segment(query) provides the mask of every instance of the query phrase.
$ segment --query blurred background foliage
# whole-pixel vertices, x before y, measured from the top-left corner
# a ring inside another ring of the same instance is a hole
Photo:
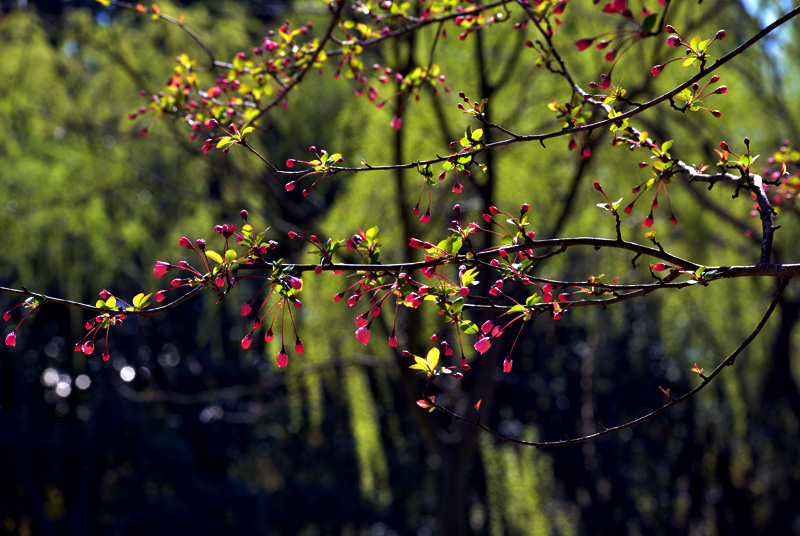
[[[17,348],[3,347],[0,362],[0,531],[12,534],[598,534],[800,534],[800,476],[797,329],[800,299],[792,287],[760,340],[701,395],[640,427],[584,445],[541,451],[509,445],[415,406],[424,382],[383,342],[392,325],[387,311],[367,348],[354,341],[354,315],[331,297],[348,286],[340,277],[307,275],[297,322],[307,350],[279,372],[275,365],[276,341],[242,350],[239,341],[249,328],[238,309],[257,287],[243,287],[218,306],[206,295],[159,319],[130,319],[112,337],[110,363],[72,351],[87,318],[80,311],[47,306],[20,330]],[[624,197],[648,175],[635,165],[646,156],[610,146],[608,132],[591,134],[592,157],[584,162],[566,150],[566,140],[514,145],[491,154],[489,172],[467,181],[461,197],[450,194],[450,180],[433,192],[433,220],[425,227],[410,215],[421,180],[416,172],[337,176],[320,183],[307,198],[288,192],[259,162],[240,151],[203,156],[184,125],[162,118],[139,136],[148,119],[125,117],[147,103],[137,90],[158,91],[183,51],[203,63],[200,48],[178,29],[140,15],[87,2],[0,4],[0,124],[2,258],[0,283],[91,303],[102,287],[124,297],[161,288],[152,275],[153,262],[182,260],[179,236],[214,238],[216,223],[236,223],[242,207],[281,244],[277,254],[312,262],[286,231],[342,238],[379,225],[385,263],[413,257],[408,236],[439,241],[459,201],[470,221],[492,204],[512,213],[529,201],[536,236],[614,236],[613,222],[590,183],[599,179],[612,199]],[[512,341],[497,343],[460,382],[443,380],[437,399],[465,415],[480,398],[484,422],[506,434],[540,440],[588,433],[629,420],[664,404],[659,384],[682,393],[698,383],[689,370],[695,361],[709,371],[754,327],[770,300],[775,281],[726,281],[600,309],[570,310],[558,324],[543,316],[520,336],[512,374],[502,375],[501,363]],[[328,70],[308,77],[286,107],[271,114],[258,145],[273,163],[302,157],[310,144],[346,155],[346,164],[402,162],[444,153],[470,122],[456,108],[458,91],[489,100],[490,119],[518,133],[559,129],[546,103],[570,98],[564,81],[533,65],[536,55],[522,44],[531,36],[500,23],[464,40],[442,39],[435,54],[452,92],[427,93],[406,108],[402,133],[389,128],[394,103],[379,111]],[[655,108],[635,119],[657,140],[676,139],[673,152],[689,163],[715,163],[713,149],[724,138],[740,153],[745,135],[765,161],[787,139],[797,142],[797,25],[789,25],[720,72],[731,93],[710,98],[722,119]],[[758,218],[751,218],[752,203],[720,185],[711,190],[675,179],[669,193],[680,223],[670,226],[662,198],[654,229],[668,251],[708,265],[751,264],[758,260]],[[322,3],[200,2],[159,3],[164,13],[181,14],[222,60],[254,46],[285,19],[325,27]],[[715,58],[745,40],[783,8],[780,2],[674,2],[668,22],[689,37],[727,29],[728,39],[714,45]],[[614,71],[634,101],[645,101],[674,86],[686,73],[675,64],[654,79],[648,69],[673,53],[659,37],[632,50]],[[572,1],[556,39],[580,84],[600,79],[597,52],[577,52],[571,41],[616,28],[597,6]],[[626,256],[588,250],[553,259],[537,275],[574,280],[605,273],[605,280],[643,281]],[[428,63],[433,28],[367,53],[364,59],[400,71]],[[432,310],[398,315],[399,346],[424,354],[438,325]],[[775,246],[778,261],[794,262],[795,210],[783,208]],[[642,243],[649,193],[623,221],[624,234]],[[4,311],[17,303],[3,295]]]

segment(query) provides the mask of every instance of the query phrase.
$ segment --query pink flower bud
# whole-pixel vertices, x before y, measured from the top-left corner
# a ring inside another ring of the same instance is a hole
[[[467,297],[469,294],[469,288],[464,286],[463,286],[459,288],[459,294],[464,297]]]
[[[474,345],[475,350],[482,354],[484,353],[491,347],[492,341],[489,337],[483,337],[477,341]]]
[[[94,349],[94,345],[93,341],[88,341],[82,345],[82,349],[83,353],[87,355],[91,355],[93,353]]]
[[[676,36],[672,36],[668,37],[667,42],[668,46],[672,48],[676,48],[682,44],[680,37]]]
[[[660,262],[653,265],[652,264],[653,271],[663,271],[667,269],[667,267],[664,263]]]
[[[511,370],[513,365],[513,360],[511,360],[509,355],[509,357],[506,357],[506,358],[503,363],[503,372],[506,373],[510,373]]]
[[[577,41],[576,40],[575,45],[579,51],[582,51],[586,49],[591,45],[594,40],[595,39],[581,39]]]
[[[4,313],[3,318],[4,321],[8,321],[11,317],[12,312],[13,311],[9,310]]]
[[[274,336],[274,334],[272,328],[269,328],[265,334],[265,341],[269,342],[269,341],[273,340]]]
[[[394,333],[395,332],[393,332],[388,339],[388,346],[393,348],[397,347],[397,339]]]
[[[246,316],[250,313],[252,309],[250,303],[246,302],[242,304],[241,309],[241,314],[242,316]]]
[[[370,332],[369,327],[365,326],[366,327],[361,327],[357,329],[355,333],[357,341],[364,345],[368,344],[370,336]]]
[[[663,65],[654,65],[656,66],[652,67],[650,71],[653,76],[658,76],[663,70],[665,66]]]
[[[302,281],[298,278],[292,276],[291,278],[290,276],[290,282],[291,286],[294,290],[298,290],[302,288]]]
[[[716,39],[725,39],[726,35],[726,31],[724,30],[720,30],[716,33],[715,38]]]
[[[288,364],[288,355],[284,347],[277,353],[276,358],[277,366],[280,368],[286,367]]]
[[[295,343],[295,352],[299,354],[303,354],[304,346],[300,339],[298,338]]]
[[[168,291],[166,290],[161,290],[156,293],[156,302],[160,302],[164,300],[166,296]]]
[[[15,331],[11,331],[13,332],[8,333],[5,339],[5,344],[8,346],[12,346],[12,347],[16,345],[16,336]]]
[[[243,349],[248,349],[250,346],[252,341],[252,337],[253,333],[252,332],[248,334],[242,339],[241,344]]]
[[[182,237],[179,242],[181,246],[182,246],[186,248],[192,249],[192,245],[191,241],[187,238],[186,237]]]

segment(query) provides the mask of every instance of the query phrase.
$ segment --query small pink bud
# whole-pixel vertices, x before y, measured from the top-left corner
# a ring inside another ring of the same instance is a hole
[[[513,360],[509,359],[511,358],[507,356],[503,363],[503,372],[506,373],[510,373],[512,369],[513,364]]]
[[[91,355],[93,353],[94,349],[94,345],[93,341],[88,341],[82,345],[82,349],[83,353],[87,355]]]
[[[483,337],[477,341],[474,345],[475,350],[482,354],[484,353],[491,347],[492,341],[489,337]]]
[[[577,41],[576,40],[575,45],[579,51],[582,51],[586,49],[591,45],[594,40],[595,39],[581,39]]]
[[[649,228],[653,226],[654,222],[654,218],[653,218],[652,214],[649,214],[644,220],[642,225]]]
[[[108,291],[104,289],[99,293],[99,297],[104,300],[109,300],[107,299],[111,297],[111,293]]]
[[[710,80],[710,83],[716,83],[721,78],[717,75],[713,75]]]
[[[103,352],[102,357],[103,361],[109,361],[110,359],[110,355],[108,351],[107,350]]]
[[[298,338],[295,343],[295,352],[299,354],[303,354],[304,346],[300,339]]]
[[[242,304],[241,309],[241,314],[242,316],[246,316],[250,313],[252,309],[250,303],[246,302]]]
[[[252,332],[248,334],[242,339],[241,344],[243,349],[248,349],[250,346],[252,341],[252,337],[253,333]]]
[[[8,334],[7,335],[5,339],[5,344],[8,346],[12,346],[12,347],[16,345],[16,335],[15,331],[13,331]]]
[[[668,46],[672,48],[676,48],[682,44],[680,37],[676,36],[672,36],[668,37],[667,42]]]
[[[166,296],[168,291],[166,290],[161,290],[156,293],[156,302],[160,302],[164,300]]]
[[[726,31],[724,30],[720,30],[716,33],[715,38],[716,39],[725,39],[726,35]]]
[[[489,208],[489,212],[493,215],[498,213],[500,211],[494,206],[490,206]]]
[[[369,327],[361,327],[357,329],[355,333],[357,341],[364,345],[368,344],[370,336],[370,332]]]
[[[394,333],[392,333],[388,339],[388,346],[393,348],[397,347],[397,339]]]
[[[488,321],[485,321],[481,327],[481,331],[486,334],[490,333],[492,329],[493,325],[491,321],[487,320]]]
[[[469,288],[467,287],[463,286],[459,288],[459,294],[464,297],[468,296],[469,294]]]
[[[665,263],[659,262],[660,263],[655,263],[652,267],[654,271],[662,271],[666,270],[667,266],[666,267]]]
[[[431,218],[430,210],[428,209],[423,215],[420,219],[420,221],[424,224],[430,223],[429,222]]]
[[[186,237],[182,237],[179,242],[181,246],[191,249],[193,248],[191,241],[187,238]]]
[[[654,65],[656,66],[652,67],[650,71],[653,76],[658,76],[663,70],[665,66],[663,65]]]
[[[206,244],[206,240],[204,239],[197,239],[196,242],[198,249],[203,250],[205,250]]]
[[[4,313],[3,318],[4,321],[8,321],[11,317],[12,312],[13,311],[9,310]]]
[[[283,347],[278,353],[276,357],[277,366],[280,368],[286,367],[288,364],[288,354]]]
[[[269,328],[265,334],[265,341],[269,342],[269,341],[273,340],[274,336],[274,334],[272,328]]]
[[[302,283],[301,279],[292,276],[291,278],[290,276],[290,282],[291,286],[294,290],[298,290],[302,288]]]
[[[599,182],[600,181],[594,181],[593,185],[595,189],[602,192],[602,188]]]

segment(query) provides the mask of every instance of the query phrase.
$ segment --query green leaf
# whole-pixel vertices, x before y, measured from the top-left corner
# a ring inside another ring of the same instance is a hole
[[[518,312],[523,312],[526,310],[525,306],[524,306],[520,304],[516,304],[507,311],[506,314],[510,314]]]
[[[658,17],[658,13],[652,13],[645,18],[642,22],[642,33],[651,33],[657,21]]]
[[[483,130],[479,128],[480,129],[475,129],[472,133],[472,141],[476,141],[480,140],[483,134]]]
[[[427,364],[430,370],[434,371],[438,363],[439,359],[440,353],[439,349],[434,347],[428,353],[426,359]]]
[[[223,264],[223,260],[222,258],[217,252],[210,250],[209,250],[205,252],[206,256],[219,264]]]
[[[225,252],[225,258],[226,262],[230,262],[234,260],[237,256],[237,253],[233,250],[231,249]]]
[[[222,137],[218,142],[216,148],[220,148],[226,145],[228,145],[232,143],[232,138],[230,137]]]
[[[459,323],[462,330],[465,334],[469,334],[478,333],[478,326],[473,322],[469,320],[464,320]]]

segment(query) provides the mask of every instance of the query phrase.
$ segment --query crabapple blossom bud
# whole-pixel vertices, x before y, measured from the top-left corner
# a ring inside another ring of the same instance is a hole
[[[529,211],[530,207],[531,206],[527,203],[525,203],[521,205],[521,209],[520,210],[523,215]]]
[[[252,337],[253,333],[252,332],[248,334],[242,339],[241,344],[243,349],[248,349],[250,346],[252,341]]]
[[[323,270],[321,265],[319,265],[315,267],[314,271],[317,275],[321,274]]]
[[[288,355],[284,347],[277,353],[276,358],[277,366],[280,368],[286,367],[288,364]]]
[[[482,354],[484,353],[491,347],[492,341],[489,337],[483,337],[477,341],[474,345],[475,350]]]
[[[357,341],[364,345],[368,344],[370,336],[370,331],[368,326],[364,326],[357,329],[355,333]]]
[[[241,216],[243,220],[247,221],[248,217],[248,211],[244,209],[242,211],[241,209],[240,216]]]
[[[293,304],[295,308],[300,308],[302,307],[302,303],[301,300],[297,299],[293,301]]]
[[[94,349],[94,345],[93,341],[88,341],[82,345],[82,352],[87,355],[91,355],[93,353]]]
[[[663,70],[665,66],[666,65],[654,65],[656,66],[652,67],[650,71],[653,76],[658,76]]]
[[[11,315],[11,310],[9,310],[4,313],[3,318],[4,321],[8,321],[10,319]]]
[[[667,42],[668,46],[672,48],[676,48],[681,45],[682,42],[679,36],[671,36],[667,38]]]
[[[182,246],[186,248],[192,249],[192,245],[191,241],[187,238],[186,237],[182,237],[179,242],[181,246]]]
[[[469,294],[469,288],[467,287],[463,286],[459,288],[459,294],[464,297],[468,296]]]
[[[513,365],[513,360],[511,360],[509,355],[509,357],[506,357],[503,363],[503,372],[506,373],[510,373]]]
[[[246,302],[242,304],[241,309],[241,314],[242,316],[246,316],[250,313],[252,309],[250,303]]]
[[[602,192],[602,188],[599,182],[600,181],[594,181],[593,185],[595,189]]]
[[[724,39],[726,36],[726,31],[724,30],[720,30],[716,33],[715,38],[716,39]]]
[[[654,271],[662,271],[666,270],[667,266],[663,263],[659,262],[660,263],[655,263],[652,267]]]
[[[295,344],[295,352],[299,354],[303,353],[304,348],[303,344],[299,338],[297,338]]]
[[[490,206],[489,208],[489,212],[493,215],[498,213],[500,211],[494,206]]]
[[[393,348],[397,347],[397,339],[394,332],[392,332],[388,339],[388,346]]]
[[[104,289],[99,293],[99,297],[104,300],[107,300],[110,296],[111,298],[111,293],[108,291]]]
[[[488,334],[492,329],[493,325],[491,321],[487,320],[482,324],[481,329],[482,332]]]
[[[16,335],[15,331],[13,331],[6,335],[5,341],[5,345],[9,346],[13,346],[12,347],[16,345]]]
[[[264,338],[266,342],[273,340],[274,336],[274,334],[272,328],[269,328],[265,334],[265,336]]]
[[[296,277],[292,276],[291,278],[290,276],[290,282],[291,286],[294,290],[298,290],[302,288],[302,280]]]

